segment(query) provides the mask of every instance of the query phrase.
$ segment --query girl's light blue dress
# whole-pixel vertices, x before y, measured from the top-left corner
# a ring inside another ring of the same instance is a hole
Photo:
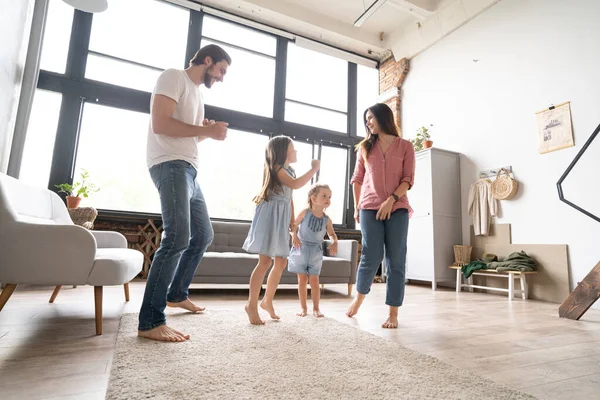
[[[280,193],[270,195],[268,201],[262,201],[256,206],[254,215],[248,235],[242,247],[247,252],[265,255],[271,257],[282,257],[287,258],[290,250],[290,237],[289,228],[292,216],[291,202],[292,198],[292,189],[282,184],[282,189]],[[282,167],[290,177],[296,178],[295,172],[292,167]]]

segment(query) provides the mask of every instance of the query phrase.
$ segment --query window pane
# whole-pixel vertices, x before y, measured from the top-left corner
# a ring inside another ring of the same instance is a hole
[[[186,53],[187,34],[189,22],[189,11],[160,1],[137,0],[111,1],[107,10],[103,12],[94,14],[90,42],[90,50],[164,69],[183,67]]]
[[[347,155],[348,153],[347,149],[341,148],[322,146],[321,155],[321,168],[319,174],[319,183],[328,184],[332,191],[332,197],[331,204],[327,212],[334,224],[343,224],[344,211],[346,207],[344,201],[344,197],[346,186]]]
[[[90,54],[87,61],[85,77],[91,79],[148,92],[152,92],[158,78],[161,72],[148,68],[128,63]]]
[[[336,131],[343,133],[347,133],[347,115],[336,112],[296,103],[290,101],[286,101],[285,108],[285,120],[287,121],[316,127]]]
[[[296,173],[297,177],[301,176],[311,169],[311,160],[316,157],[316,153],[314,157],[313,156],[313,144],[296,140],[294,143],[295,150],[297,151],[297,162],[292,165]],[[308,207],[307,200],[307,195],[312,183],[313,183],[315,178],[313,176],[312,180],[301,188],[293,191],[293,198],[296,217],[300,211]]]
[[[252,200],[260,191],[262,184],[265,148],[269,139],[268,136],[233,130],[229,130],[226,141],[205,140],[199,144],[199,160],[198,181],[206,201],[209,214],[213,218],[252,220],[255,206]]]
[[[53,0],[49,2],[47,18],[44,33],[40,64],[40,68],[46,70],[64,74],[65,70],[71,31],[74,9],[70,6],[60,0]]]
[[[20,169],[19,179],[24,181],[32,185],[44,188],[48,187],[51,166],[60,110],[62,99],[62,94],[54,92],[40,90],[36,90],[31,111]]]
[[[323,107],[346,112],[347,108],[348,84],[348,61],[336,58],[314,51],[299,47],[289,42],[288,49],[286,84],[286,98]]]
[[[228,70],[223,82],[217,82],[211,89],[201,86],[206,104],[267,117],[272,117],[273,113],[275,74],[275,60],[223,45],[219,45],[232,57],[232,66]],[[203,39],[201,45],[215,44],[209,40]]]
[[[357,65],[357,135],[363,137],[366,135],[364,123],[364,111],[369,107],[376,103],[379,92],[379,70],[361,65]]]
[[[149,121],[149,115],[90,103],[85,103],[82,119],[74,179],[78,180],[82,169],[86,169],[90,175],[90,180],[100,188],[98,192],[91,194],[89,198],[82,200],[82,206],[87,205],[102,209],[155,213],[160,213],[160,203],[158,193],[150,177],[146,164],[146,140]]]
[[[217,40],[245,48],[273,56],[276,56],[276,45],[277,41],[274,36],[260,32],[254,29],[243,27],[237,24],[219,19],[205,14],[203,18],[202,27],[202,35]]]

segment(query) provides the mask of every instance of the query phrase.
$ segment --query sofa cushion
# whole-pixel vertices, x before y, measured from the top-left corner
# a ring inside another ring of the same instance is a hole
[[[214,237],[213,241],[206,251],[209,252],[224,252],[245,253],[242,247],[250,228],[250,223],[236,222],[231,222],[213,221],[211,222],[214,233]]]
[[[250,276],[258,261],[258,255],[249,253],[221,252],[206,252],[201,262],[200,263],[195,275],[214,276],[221,276],[225,275],[232,276]]]

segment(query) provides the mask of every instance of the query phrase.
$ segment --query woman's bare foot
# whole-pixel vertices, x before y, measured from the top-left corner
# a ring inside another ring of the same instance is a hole
[[[252,307],[251,308],[249,304],[246,304],[245,309],[249,319],[249,322],[253,325],[262,325],[265,323],[260,317],[257,307]]]
[[[295,315],[298,315],[296,316],[305,317],[307,314],[307,309],[303,309]]]
[[[398,321],[397,316],[394,316],[390,315],[386,321],[382,324],[382,328],[391,329],[396,329],[398,326]]]
[[[313,315],[318,318],[324,317],[324,313],[323,315],[319,310],[320,309],[314,309],[313,311]]]
[[[189,298],[181,302],[177,302],[175,303],[171,302],[167,302],[167,306],[177,308],[182,308],[189,311],[193,313],[199,313],[205,311],[205,309],[206,308],[195,305]]]
[[[183,342],[189,339],[191,335],[185,335],[180,332],[169,327],[165,325],[162,325],[153,329],[145,331],[138,331],[138,336],[149,339],[158,341],[173,342]]]
[[[280,318],[275,312],[273,305],[271,302],[266,302],[263,298],[263,300],[260,304],[261,308],[262,308],[269,313],[270,317],[275,320],[279,320]]]
[[[357,314],[362,303],[364,301],[365,295],[359,294],[358,294],[351,304],[346,314],[348,317],[352,317]]]
[[[396,329],[398,326],[398,307],[389,306],[389,315],[387,320],[382,324],[382,328],[391,329]]]

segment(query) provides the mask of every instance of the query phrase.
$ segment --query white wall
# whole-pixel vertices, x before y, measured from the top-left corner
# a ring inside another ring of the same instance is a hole
[[[577,284],[600,259],[600,224],[560,201],[555,183],[600,122],[600,25],[596,22],[600,11],[600,2],[584,0],[503,0],[413,60],[403,90],[403,130],[405,137],[411,138],[419,126],[432,123],[434,146],[461,152],[461,176],[463,208],[463,239],[468,242],[469,222],[466,206],[469,185],[476,180],[479,170],[511,165],[522,187],[514,200],[502,202],[502,216],[497,222],[512,224],[513,243],[532,244],[569,244],[572,288]],[[571,101],[575,147],[546,154],[538,154],[535,112],[563,101]],[[600,135],[564,184],[565,196],[600,216]]]
[[[27,0],[14,1],[10,0],[0,0],[0,39],[0,86],[0,172],[6,172],[9,158],[18,101],[20,90],[31,21],[33,9],[33,0]]]

